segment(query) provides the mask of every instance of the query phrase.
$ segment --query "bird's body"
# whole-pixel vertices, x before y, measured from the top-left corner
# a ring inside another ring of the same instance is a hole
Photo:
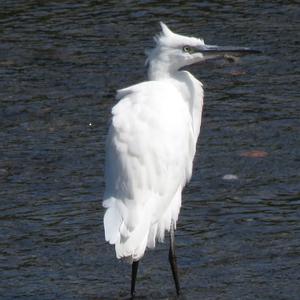
[[[106,240],[115,245],[117,258],[125,258],[132,263],[132,277],[131,294],[134,295],[136,276],[139,261],[144,254],[146,247],[153,248],[157,240],[163,242],[165,230],[170,231],[170,245],[169,258],[176,287],[177,295],[180,291],[175,252],[175,241],[174,232],[181,204],[181,197],[182,189],[191,177],[196,145],[200,130],[203,101],[203,93],[202,84],[193,75],[186,71],[182,71],[182,67],[212,58],[222,57],[226,53],[257,53],[248,48],[208,46],[201,39],[179,35],[171,31],[165,24],[161,23],[162,33],[155,38],[156,47],[148,52],[148,81],[143,82],[118,91],[117,96],[118,103],[112,109],[112,120],[107,140],[106,153],[105,178],[106,186],[103,205],[106,209],[104,218],[105,236]]]
[[[104,206],[108,209],[104,219],[106,239],[115,245],[117,258],[126,257],[132,260],[138,260],[143,256],[146,246],[153,249],[156,239],[163,241],[165,230],[170,230],[171,222],[176,224],[181,204],[181,195],[182,189],[191,177],[193,160],[200,128],[203,98],[202,84],[186,71],[179,71],[172,76],[141,83],[119,91],[117,97],[120,101],[112,110],[113,116],[107,143],[107,154],[106,175],[109,179],[106,190]]]

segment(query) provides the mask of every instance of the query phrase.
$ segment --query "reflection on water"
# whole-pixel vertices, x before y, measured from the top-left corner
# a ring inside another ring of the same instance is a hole
[[[102,169],[104,155],[103,150],[110,109],[114,102],[114,90],[145,79],[143,48],[151,47],[153,34],[157,33],[159,20],[165,21],[174,31],[203,37],[209,44],[255,46],[265,51],[263,56],[245,58],[234,64],[223,61],[192,67],[191,71],[204,82],[206,90],[204,118],[192,182],[185,190],[184,201],[177,232],[178,257],[183,290],[186,299],[299,299],[300,216],[299,169],[299,38],[299,7],[295,1],[252,3],[229,1],[192,1],[175,4],[153,1],[128,2],[123,6],[114,1],[101,2],[93,1],[20,1],[1,2],[0,87],[1,98],[0,105],[0,194],[0,294],[5,299],[112,299],[128,297],[130,274],[129,265],[117,262],[111,247],[104,242],[102,220],[101,196],[103,189]],[[148,251],[139,269],[138,293],[144,299],[163,299],[174,296],[174,289],[167,260],[167,245],[160,245],[155,251]],[[235,175],[235,180],[223,180],[225,174]]]

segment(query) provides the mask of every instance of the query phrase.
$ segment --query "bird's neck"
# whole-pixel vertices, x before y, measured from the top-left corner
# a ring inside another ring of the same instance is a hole
[[[149,63],[148,74],[148,79],[151,80],[158,80],[173,77],[176,72],[177,72],[177,68],[173,65],[167,60],[158,59],[154,59]]]

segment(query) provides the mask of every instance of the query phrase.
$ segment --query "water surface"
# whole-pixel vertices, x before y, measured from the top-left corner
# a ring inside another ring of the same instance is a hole
[[[195,66],[190,69],[205,85],[205,110],[192,181],[184,191],[184,199],[176,235],[179,268],[184,299],[300,299],[300,251],[299,112],[299,18],[300,8],[296,1],[200,1],[125,1],[122,5],[116,1],[1,1],[0,8],[0,142],[0,299],[122,299],[129,296],[130,266],[117,261],[112,247],[104,242],[101,200],[104,185],[103,180],[104,145],[115,90],[145,80],[144,49],[153,45],[152,36],[159,31],[158,21],[163,20],[176,32],[203,37],[209,44],[252,46],[264,51],[264,55],[247,57],[235,63],[222,61]],[[171,299],[176,296],[167,260],[168,246],[164,243],[154,251],[148,251],[140,266],[137,292],[141,299]],[[230,174],[237,176],[236,180],[224,180],[223,176]]]

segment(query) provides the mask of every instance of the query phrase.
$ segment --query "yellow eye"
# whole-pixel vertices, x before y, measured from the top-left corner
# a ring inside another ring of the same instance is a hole
[[[188,46],[184,46],[183,49],[183,51],[187,53],[191,53],[192,51],[190,47]]]

